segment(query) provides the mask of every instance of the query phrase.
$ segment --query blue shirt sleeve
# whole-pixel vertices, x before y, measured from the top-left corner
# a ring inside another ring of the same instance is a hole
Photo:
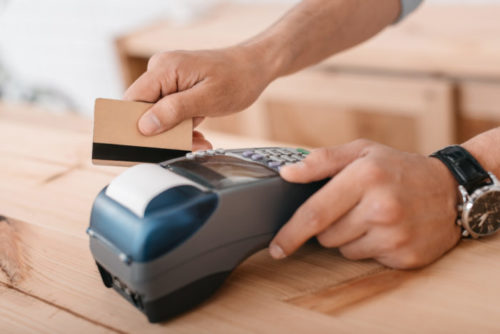
[[[423,1],[424,0],[401,0],[401,11],[399,16],[395,23],[399,22],[402,20],[417,8]]]

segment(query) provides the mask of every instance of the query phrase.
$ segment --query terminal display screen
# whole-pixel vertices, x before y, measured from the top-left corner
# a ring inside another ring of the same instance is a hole
[[[239,184],[251,182],[266,178],[272,177],[278,175],[275,171],[257,163],[250,162],[240,159],[234,157],[221,155],[222,156],[213,156],[198,158],[195,160],[182,160],[174,162],[170,165],[173,170],[196,181],[200,181],[208,184],[213,187],[222,188]]]

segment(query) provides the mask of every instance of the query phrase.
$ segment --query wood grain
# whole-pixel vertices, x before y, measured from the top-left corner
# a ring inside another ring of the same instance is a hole
[[[35,334],[78,333],[120,333],[113,330],[79,317],[58,307],[43,302],[36,298],[6,287],[0,283],[0,331],[4,334],[10,334],[31,333]]]
[[[3,216],[0,216],[0,269],[6,281],[11,284],[14,284],[22,280],[26,273],[26,264],[22,256],[23,252],[20,248],[20,240],[14,222]]]
[[[64,122],[55,127],[50,120],[56,116],[48,115],[35,127],[28,116],[4,117],[0,103],[0,124],[6,131],[0,133],[0,142],[8,141],[13,128],[33,140],[33,147],[19,147],[23,154],[18,154],[16,148],[30,140],[23,140],[10,146],[0,146],[0,153],[19,168],[0,164],[0,214],[12,217],[0,224],[0,257],[3,268],[8,262],[8,269],[0,272],[0,329],[2,333],[35,332],[56,333],[60,332],[179,333],[345,333],[360,332],[383,333],[420,332],[498,332],[500,288],[494,283],[500,279],[500,235],[488,239],[466,241],[435,264],[416,272],[390,272],[374,261],[347,261],[335,250],[324,249],[314,242],[309,243],[294,255],[282,261],[273,261],[265,251],[257,253],[237,268],[220,291],[214,297],[191,312],[161,324],[149,324],[144,316],[114,292],[103,286],[88,247],[88,238],[85,234],[92,202],[98,191],[122,169],[90,166],[90,147],[81,144],[91,140],[91,123],[81,119],[82,126],[87,126],[87,131],[65,129]],[[252,144],[253,140],[212,133],[220,147]],[[67,144],[50,146],[58,135],[67,140]],[[41,147],[51,148],[39,153]]]
[[[400,271],[383,268],[377,268],[376,270],[369,272],[362,276],[343,283],[339,285],[335,285],[324,289],[287,300],[292,304],[331,315],[336,315],[350,307],[352,307],[361,302],[366,301],[390,290],[400,288],[398,287],[417,273],[409,271]]]
[[[455,136],[455,116],[453,106],[452,86],[445,80],[422,78],[414,79],[388,76],[368,77],[360,74],[338,73],[332,74],[319,71],[305,71],[289,77],[283,78],[271,84],[263,94],[263,99],[267,101],[269,122],[273,139],[290,140],[294,138],[297,142],[312,145],[329,146],[354,139],[367,137],[398,148],[428,154],[439,148],[453,143]]]

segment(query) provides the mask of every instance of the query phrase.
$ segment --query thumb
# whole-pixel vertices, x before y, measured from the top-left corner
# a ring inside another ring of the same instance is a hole
[[[142,115],[138,122],[138,127],[141,133],[148,136],[157,134],[173,128],[184,120],[190,118],[201,116],[200,114],[203,98],[203,91],[197,87],[194,87],[187,90],[165,96],[157,102],[148,110]]]
[[[357,140],[347,144],[328,148],[321,148],[313,150],[304,160],[298,163],[285,166],[280,169],[280,175],[287,181],[297,183],[308,183],[325,179],[333,176],[355,160],[364,155],[365,149],[374,144],[367,140]]]

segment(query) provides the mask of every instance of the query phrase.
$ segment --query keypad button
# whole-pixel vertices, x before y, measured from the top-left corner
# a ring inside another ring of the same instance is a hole
[[[276,168],[282,165],[284,163],[280,161],[270,161],[269,163],[268,161],[268,166],[272,168]]]
[[[219,148],[215,150],[217,154],[224,154],[225,152],[225,150],[221,148]]]
[[[289,156],[285,155],[281,155],[280,158],[288,162],[294,162],[297,160]]]
[[[265,157],[263,156],[265,155],[259,154],[255,153],[257,154],[253,154],[251,157],[252,160],[257,161],[261,160]]]
[[[212,156],[216,154],[216,151],[214,150],[210,150],[206,151],[207,153],[207,155]]]
[[[277,149],[277,152],[281,154],[282,155],[290,155],[294,153],[295,152],[292,152],[286,149]]]
[[[190,152],[186,154],[186,159],[187,159],[191,160],[195,158],[195,157],[194,153]]]
[[[297,160],[301,160],[305,157],[295,154],[293,154],[291,157]]]
[[[244,151],[242,154],[242,156],[247,157],[247,158],[252,156],[254,153],[254,151],[250,150],[246,150],[248,151]]]
[[[302,154],[307,155],[310,153],[308,150],[301,148],[297,148],[296,151]]]
[[[198,157],[202,157],[206,156],[206,152],[204,151],[197,151],[196,153],[195,151],[195,156]]]

